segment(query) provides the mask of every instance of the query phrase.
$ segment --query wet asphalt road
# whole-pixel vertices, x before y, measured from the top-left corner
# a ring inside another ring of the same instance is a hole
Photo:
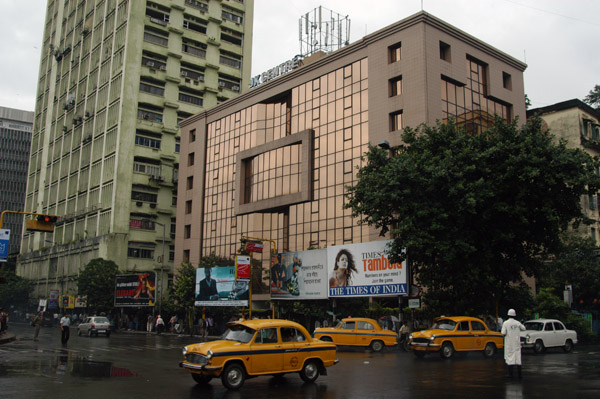
[[[186,372],[178,367],[182,346],[198,340],[188,336],[150,335],[135,333],[117,333],[109,337],[78,337],[74,328],[66,349],[60,343],[60,332],[58,328],[43,328],[38,342],[32,340],[33,328],[23,325],[13,324],[9,330],[20,339],[0,346],[0,398],[83,398],[87,399],[144,398],[156,399],[163,398],[281,398],[285,399],[306,398],[340,399],[347,398],[600,398],[600,346],[578,346],[573,353],[565,354],[559,348],[540,355],[524,352],[523,380],[507,378],[501,353],[490,359],[485,359],[478,352],[444,361],[435,354],[419,360],[410,353],[394,350],[376,354],[361,350],[338,351],[339,364],[328,369],[329,376],[320,376],[316,383],[304,383],[296,373],[280,378],[267,376],[248,380],[239,392],[227,391],[218,379],[214,379],[208,387],[197,386]]]

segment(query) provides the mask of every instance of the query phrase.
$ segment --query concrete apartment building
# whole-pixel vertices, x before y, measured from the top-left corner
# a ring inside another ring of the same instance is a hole
[[[187,260],[196,266],[202,257],[212,254],[228,257],[239,251],[241,235],[276,241],[278,252],[380,240],[379,234],[366,226],[359,226],[349,210],[343,209],[345,186],[357,182],[357,169],[368,144],[388,143],[392,146],[400,144],[403,127],[431,124],[452,117],[473,132],[489,126],[495,113],[508,120],[518,116],[524,122],[526,114],[523,79],[524,63],[425,12],[419,12],[328,55],[310,57],[299,67],[226,102],[181,122],[181,162],[179,172],[175,265]],[[266,241],[265,252],[262,256],[263,268],[268,269],[270,244]],[[254,299],[269,299],[268,293],[264,292]]]
[[[32,112],[8,108],[0,106],[0,211],[23,211],[24,209],[31,140],[32,129],[34,113]],[[20,252],[21,237],[23,225],[23,215],[7,214],[3,218],[2,229],[10,229],[11,237],[8,250],[8,256],[16,255]]]
[[[76,280],[79,272],[91,259],[99,257],[116,262],[122,272],[157,271],[159,293],[166,289],[168,276],[172,273],[180,138],[178,122],[241,93],[250,80],[253,10],[253,0],[86,0],[48,0],[35,111],[25,210],[33,212],[60,215],[54,233],[24,232],[18,270],[18,275],[37,281],[35,296],[47,297],[49,290],[58,290],[61,296],[77,294]]]
[[[527,116],[531,117],[535,115],[540,117],[544,124],[557,139],[567,139],[569,148],[580,148],[593,157],[600,155],[600,112],[578,99],[574,99],[543,107],[527,110]],[[595,222],[593,224],[580,226],[578,231],[583,235],[588,236],[599,242],[600,217],[598,200],[597,196],[583,197],[581,201],[582,209],[587,217]]]

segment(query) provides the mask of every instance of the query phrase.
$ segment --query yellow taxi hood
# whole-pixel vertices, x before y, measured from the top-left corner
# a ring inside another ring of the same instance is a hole
[[[188,352],[194,352],[203,354],[207,354],[209,350],[214,353],[223,350],[229,351],[234,350],[239,347],[249,345],[236,341],[219,340],[215,341],[205,342],[195,344],[187,345]]]
[[[446,335],[450,332],[448,330],[440,329],[429,329],[427,330],[417,331],[412,333],[413,338],[414,337],[425,338],[429,338],[435,335]]]

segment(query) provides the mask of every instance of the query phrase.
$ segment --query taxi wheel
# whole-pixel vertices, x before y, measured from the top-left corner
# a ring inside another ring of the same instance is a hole
[[[488,358],[493,356],[495,354],[496,350],[496,348],[494,344],[490,343],[488,343],[485,348],[483,352],[484,357]]]
[[[214,377],[205,375],[192,373],[191,375],[194,381],[198,384],[204,385],[209,383],[212,379]]]
[[[319,370],[318,365],[315,360],[308,360],[304,365],[303,369],[300,372],[300,376],[304,382],[313,382],[318,378],[319,374]]]
[[[451,343],[447,342],[443,344],[441,349],[440,352],[441,357],[447,359],[451,358],[453,355],[455,350],[454,349]]]
[[[373,352],[380,352],[383,348],[384,344],[380,341],[376,340],[371,343],[370,347]]]
[[[543,342],[541,340],[537,340],[534,345],[533,349],[536,354],[542,353],[545,349]]]
[[[232,390],[236,390],[240,389],[243,385],[245,380],[245,372],[243,367],[240,364],[234,363],[227,366],[221,376],[222,384],[227,388]]]

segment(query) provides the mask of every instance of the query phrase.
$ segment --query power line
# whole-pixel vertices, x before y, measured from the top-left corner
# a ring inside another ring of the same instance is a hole
[[[540,8],[527,5],[511,0],[504,0],[504,1],[523,7],[550,14],[577,21],[596,26],[600,26],[600,23],[596,23],[594,22],[581,19],[562,14],[556,12],[543,9]]]

